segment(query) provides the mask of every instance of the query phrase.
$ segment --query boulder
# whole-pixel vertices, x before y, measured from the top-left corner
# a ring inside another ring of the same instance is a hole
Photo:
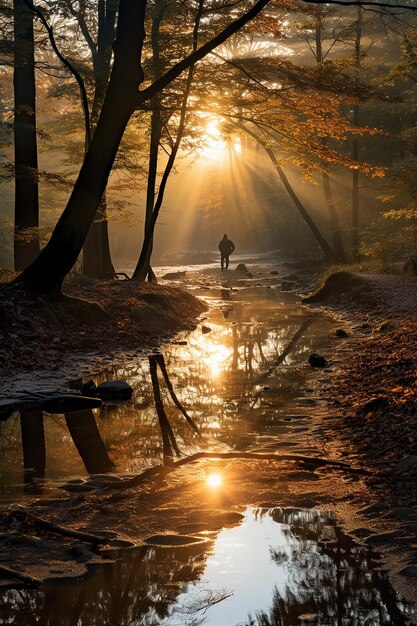
[[[97,386],[96,393],[98,397],[105,399],[130,399],[133,393],[133,388],[125,381],[117,380],[115,381],[108,381],[101,384]]]
[[[322,368],[326,367],[327,363],[325,357],[317,353],[313,353],[309,356],[308,361],[311,367]]]

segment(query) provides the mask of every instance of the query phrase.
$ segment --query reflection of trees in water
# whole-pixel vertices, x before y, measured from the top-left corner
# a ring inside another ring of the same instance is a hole
[[[304,328],[304,317],[297,308],[283,307],[272,294],[270,301],[239,302],[240,295],[229,291],[227,305],[232,307],[226,323],[214,324],[212,332],[206,336],[193,332],[186,346],[175,346],[166,350],[166,368],[169,372],[169,385],[164,374],[160,386],[160,396],[180,449],[190,453],[198,451],[198,442],[193,431],[183,418],[177,403],[185,407],[205,435],[232,445],[246,445],[244,439],[258,432],[263,432],[274,426],[274,409],[287,406],[303,387],[305,372],[298,364],[306,362],[306,354],[317,349],[317,333],[323,332],[314,321],[309,328]],[[96,377],[97,384],[106,380],[125,379],[135,388],[132,402],[120,404],[108,404],[95,414],[99,434],[118,471],[138,472],[160,461],[162,452],[160,422],[155,410],[154,393],[148,359],[131,357],[123,364],[108,369]],[[48,476],[54,477],[77,474],[84,471],[77,447],[71,444],[64,416],[45,417],[45,435],[48,453]],[[19,481],[22,464],[19,424],[14,417],[0,425],[2,458],[0,471],[6,476],[8,484]],[[218,372],[211,372],[205,349],[207,345],[220,359]],[[264,384],[271,387],[267,394],[262,391]],[[31,461],[24,467],[35,467]],[[38,470],[43,462],[38,458]],[[172,390],[178,401],[173,400]],[[284,353],[285,359],[278,363]]]
[[[30,626],[35,624],[45,626],[78,626],[129,625],[154,626],[165,622],[170,613],[170,609],[183,589],[185,584],[194,582],[202,576],[208,553],[203,551],[200,545],[178,548],[142,548],[129,551],[123,559],[112,564],[102,566],[81,582],[76,580],[64,581],[44,584],[41,591],[25,590],[10,590],[2,593],[0,615],[2,622],[14,626]]]
[[[274,520],[288,526],[283,529],[290,541],[291,549],[290,555],[271,549],[271,557],[278,565],[285,561],[288,568],[288,580],[284,594],[275,589],[271,610],[262,611],[249,618],[245,626],[292,626],[296,624],[313,624],[331,626],[375,626],[392,625],[403,626],[407,623],[398,603],[396,594],[384,574],[375,570],[377,564],[368,550],[354,543],[353,539],[343,534],[332,517],[315,512],[303,512],[278,509],[271,514]],[[304,621],[299,619],[300,614],[307,616]]]
[[[105,625],[144,626],[190,626],[210,621],[210,605],[221,607],[221,601],[229,595],[226,589],[215,589],[204,581],[206,563],[213,550],[194,545],[174,548],[141,548],[124,552],[122,559],[99,568],[81,582],[76,580],[46,583],[41,590],[9,590],[0,595],[0,619],[11,626],[29,626],[37,624],[44,626],[101,626]],[[404,626],[406,622],[397,603],[397,599],[384,574],[375,571],[375,563],[366,549],[357,545],[340,531],[331,515],[313,511],[277,510],[265,513],[278,523],[286,539],[275,546],[271,540],[270,559],[277,564],[277,587],[271,601],[271,607],[249,618],[244,626],[302,626],[299,616],[305,614],[317,615],[316,619],[305,623],[331,626]],[[235,588],[237,583],[234,579],[230,581],[230,588]],[[220,623],[216,612],[216,624]]]

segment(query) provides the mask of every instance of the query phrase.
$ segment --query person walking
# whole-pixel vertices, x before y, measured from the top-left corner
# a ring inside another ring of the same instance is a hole
[[[235,246],[232,241],[228,237],[225,233],[218,246],[221,256],[221,270],[228,269],[229,265],[229,260],[230,254],[232,254],[235,249]]]

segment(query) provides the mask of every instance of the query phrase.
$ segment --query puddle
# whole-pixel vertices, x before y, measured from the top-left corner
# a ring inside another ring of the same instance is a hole
[[[403,604],[390,585],[375,556],[340,531],[331,513],[290,509],[258,510],[249,508],[241,525],[221,530],[209,549],[207,544],[168,548],[152,547],[128,551],[118,560],[94,571],[83,581],[74,580],[45,583],[38,591],[18,590],[2,591],[0,603],[0,624],[25,626],[29,624],[95,626],[111,625],[124,626],[289,626],[315,624],[330,626],[373,626],[410,624],[411,609]]]
[[[219,287],[213,287],[205,297],[213,307],[203,323],[211,330],[204,335],[200,327],[165,347],[163,355],[169,381],[180,403],[197,425],[205,439],[202,444],[170,397],[162,373],[158,372],[161,399],[180,450],[187,454],[203,449],[254,448],[273,447],[286,441],[289,449],[299,445],[300,435],[307,430],[309,417],[317,409],[318,401],[307,387],[307,376],[312,372],[306,360],[312,351],[330,353],[335,324],[331,319],[302,307],[297,296],[264,287],[234,290],[226,283]],[[112,379],[125,379],[134,389],[132,401],[120,404],[107,404],[100,410],[85,413],[81,420],[68,420],[62,415],[43,415],[43,432],[31,432],[24,438],[22,450],[21,422],[17,413],[0,425],[0,497],[4,501],[20,498],[23,493],[23,466],[35,467],[30,477],[40,489],[52,486],[55,481],[99,472],[135,473],[162,461],[164,450],[160,424],[155,408],[155,387],[152,383],[149,359],[132,356],[120,364],[96,374],[96,383]],[[42,459],[32,453],[37,436],[36,450],[42,452],[44,439],[46,451]],[[90,443],[82,447],[76,430],[82,427],[86,430],[81,439]],[[283,421],[289,414],[294,418],[290,421]]]

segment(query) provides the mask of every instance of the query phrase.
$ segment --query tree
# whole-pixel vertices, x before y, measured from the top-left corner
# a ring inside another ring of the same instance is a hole
[[[32,0],[14,0],[13,5],[14,33],[14,133],[15,161],[15,218],[14,241],[14,264],[17,271],[25,269],[39,255],[39,238],[38,234],[39,218],[38,177],[38,162],[36,116],[36,101],[34,43]]]
[[[143,45],[146,1],[133,3],[128,0],[120,0],[117,33],[114,45],[114,61],[110,79],[96,129],[68,203],[48,243],[37,258],[18,278],[14,283],[42,293],[59,293],[64,278],[76,261],[100,202],[126,126],[136,108],[153,97],[193,64],[201,59],[254,17],[267,5],[269,0],[258,0],[253,6],[227,26],[218,34],[170,68],[164,75],[142,91],[137,91],[144,78],[141,59]]]

